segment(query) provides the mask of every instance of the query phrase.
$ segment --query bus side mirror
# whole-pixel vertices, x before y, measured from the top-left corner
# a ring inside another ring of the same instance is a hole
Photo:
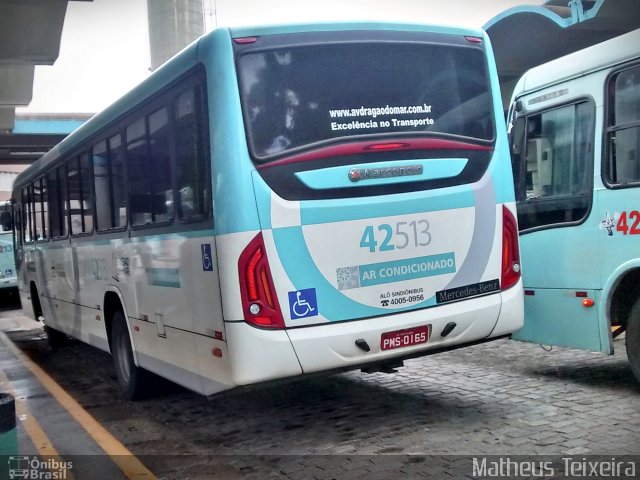
[[[2,230],[5,231],[11,231],[13,228],[13,223],[12,216],[10,212],[2,212],[0,215],[0,225],[2,226]]]

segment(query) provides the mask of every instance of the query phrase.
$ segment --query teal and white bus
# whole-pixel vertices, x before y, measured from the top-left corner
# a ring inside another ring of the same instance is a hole
[[[640,379],[640,211],[640,29],[533,69],[523,76],[515,89],[510,110],[510,124],[525,286],[525,326],[513,338],[544,344],[580,348],[612,354],[614,350],[613,338],[626,330],[626,349],[635,376]]]
[[[17,246],[22,303],[43,319],[53,344],[68,334],[113,354],[117,374],[127,399],[144,395],[149,370],[206,396],[236,386],[311,373],[359,368],[389,371],[409,358],[506,336],[523,325],[523,301],[511,166],[494,60],[487,36],[481,30],[370,23],[217,29],[186,48],[126,96],[98,114],[18,177],[12,193],[20,237]]]
[[[18,285],[15,265],[13,231],[10,223],[0,227],[0,292],[11,291],[15,292]],[[11,214],[11,201],[0,202],[0,215],[5,214],[5,216]]]

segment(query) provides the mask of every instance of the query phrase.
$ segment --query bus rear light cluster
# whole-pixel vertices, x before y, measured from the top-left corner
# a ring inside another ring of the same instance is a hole
[[[507,207],[503,205],[503,233],[501,287],[502,290],[506,290],[516,284],[519,280],[521,276],[521,269],[518,238],[518,231],[517,222],[514,216]]]
[[[266,328],[276,328],[280,329],[285,327],[283,318],[277,298],[267,258],[262,234],[260,232],[247,246],[240,256],[238,265],[239,269],[240,286],[244,317],[246,322],[255,326]]]

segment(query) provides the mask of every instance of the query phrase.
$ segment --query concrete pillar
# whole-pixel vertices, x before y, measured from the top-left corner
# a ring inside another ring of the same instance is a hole
[[[151,67],[153,71],[171,57],[204,33],[204,17],[202,0],[147,0],[150,51],[151,55]]]
[[[35,67],[32,65],[14,65],[0,64],[0,106],[28,105],[32,99],[32,95]]]
[[[4,107],[0,106],[0,133],[5,133],[10,131],[14,129],[15,119],[15,107]]]

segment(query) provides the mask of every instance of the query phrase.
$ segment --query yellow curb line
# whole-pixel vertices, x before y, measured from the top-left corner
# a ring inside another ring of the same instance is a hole
[[[150,471],[120,442],[98,422],[43,370],[33,362],[13,344],[4,332],[0,332],[0,339],[11,351],[32,373],[49,392],[69,413],[84,429],[89,435],[123,472],[127,479],[136,480],[157,480],[156,476]]]
[[[5,373],[0,370],[0,383],[4,389],[13,395],[16,409],[16,413],[21,424],[32,441],[36,449],[38,455],[56,460],[55,461],[62,464],[63,460],[38,422],[27,407],[25,402],[18,395]],[[73,480],[74,476],[69,472],[65,472],[67,480]]]

